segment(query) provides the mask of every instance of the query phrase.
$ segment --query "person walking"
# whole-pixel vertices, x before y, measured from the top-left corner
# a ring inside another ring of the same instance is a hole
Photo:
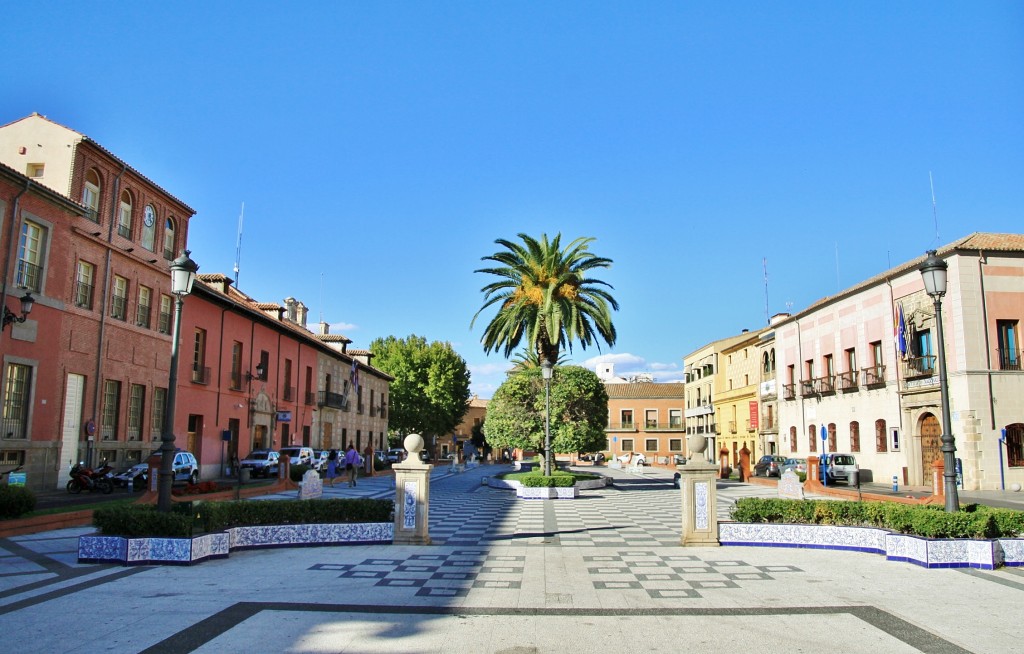
[[[353,444],[349,443],[344,459],[346,473],[348,477],[349,487],[353,487],[357,485],[356,482],[357,471],[359,466],[359,455]]]
[[[329,486],[334,487],[334,480],[337,476],[337,467],[339,456],[336,449],[331,449],[328,456],[327,478]]]

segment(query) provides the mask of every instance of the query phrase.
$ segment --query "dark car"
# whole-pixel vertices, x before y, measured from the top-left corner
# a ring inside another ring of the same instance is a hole
[[[765,455],[760,458],[754,467],[754,476],[777,477],[781,477],[781,467],[785,464],[786,458],[776,455]]]

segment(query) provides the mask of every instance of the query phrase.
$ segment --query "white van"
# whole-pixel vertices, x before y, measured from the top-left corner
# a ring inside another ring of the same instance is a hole
[[[312,448],[296,446],[288,446],[280,448],[279,452],[279,456],[290,456],[290,465],[303,465],[312,466],[314,455]]]
[[[827,483],[834,483],[837,481],[842,481],[847,484],[850,483],[851,475],[854,471],[859,471],[859,466],[856,461],[855,457],[851,454],[831,453],[820,456],[820,460],[822,472],[820,474],[827,476]]]

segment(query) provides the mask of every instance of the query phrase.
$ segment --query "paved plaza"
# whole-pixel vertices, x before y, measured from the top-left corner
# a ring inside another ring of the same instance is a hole
[[[104,651],[121,652],[473,652],[511,654],[555,652],[919,652],[1017,652],[1024,649],[1024,631],[1019,608],[1024,602],[1024,570],[928,570],[865,553],[758,547],[679,548],[680,498],[667,470],[649,470],[641,476],[625,470],[607,470],[615,486],[583,492],[578,500],[518,501],[512,492],[482,486],[481,478],[505,469],[486,465],[456,475],[438,468],[432,480],[430,514],[432,545],[418,547],[385,545],[251,550],[188,567],[87,565],[76,562],[77,536],[93,529],[77,528],[0,540],[0,633],[8,652]],[[377,477],[324,490],[330,497],[392,497],[393,477]],[[740,496],[772,496],[771,487],[719,482],[718,507],[722,520]]]

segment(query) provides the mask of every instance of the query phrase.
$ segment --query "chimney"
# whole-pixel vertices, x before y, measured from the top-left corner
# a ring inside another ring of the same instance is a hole
[[[306,328],[308,309],[301,301],[296,304],[296,321],[301,327]]]
[[[285,306],[286,314],[287,319],[293,322],[296,322],[296,307],[297,301],[292,297],[288,297],[283,300]]]
[[[324,321],[319,322],[319,329],[318,333],[321,335],[326,335],[330,334],[330,328],[329,323]]]

